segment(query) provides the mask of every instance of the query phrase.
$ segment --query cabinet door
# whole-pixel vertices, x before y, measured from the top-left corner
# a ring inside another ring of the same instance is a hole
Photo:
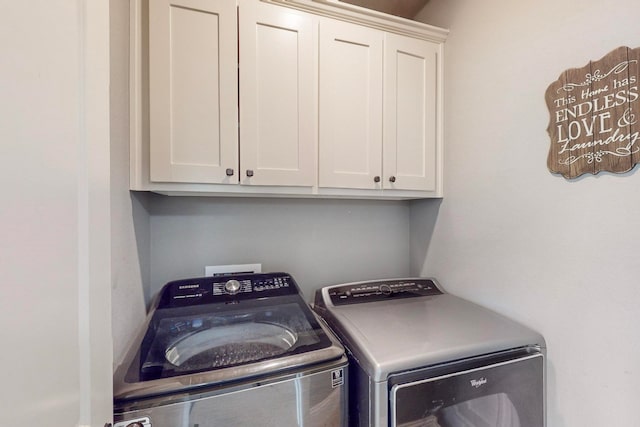
[[[236,2],[225,0],[154,0],[149,2],[150,48],[149,56],[150,70],[150,180],[158,182],[237,183],[238,150],[237,109],[237,12]],[[237,172],[229,178],[225,172],[229,168]]]
[[[240,90],[240,179],[242,184],[311,186],[315,184],[316,168],[317,103],[315,93],[317,79],[314,65],[317,52],[314,41],[317,33],[312,16],[286,8],[257,1],[241,2],[239,14]]]
[[[385,34],[384,142],[384,171],[383,184],[385,188],[408,190],[436,191],[437,178],[438,120],[438,94],[437,90],[439,62],[438,54],[440,45],[423,40],[415,39],[393,34]]]
[[[383,32],[339,21],[322,20],[320,28],[319,105],[319,187],[325,187],[368,189],[381,188],[379,182],[382,164],[382,76]]]

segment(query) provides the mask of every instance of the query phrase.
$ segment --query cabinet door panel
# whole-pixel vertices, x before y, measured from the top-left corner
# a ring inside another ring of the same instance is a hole
[[[382,132],[382,50],[383,32],[338,21],[323,20],[320,29],[320,68],[319,103],[320,107],[319,142],[319,187],[356,188],[366,189],[381,188],[374,180],[374,176],[381,176]]]
[[[313,19],[310,15],[255,1],[240,4],[240,139],[241,183],[257,185],[290,185],[311,186],[315,184],[316,144],[316,111],[314,59],[316,55]],[[246,170],[254,171],[252,177],[247,177]]]
[[[225,174],[227,168],[237,169],[237,53],[236,8],[234,2],[210,0],[152,0],[150,6],[150,181],[212,183],[237,182],[237,173],[231,181]]]
[[[438,45],[427,41],[409,38],[387,33],[385,40],[385,103],[384,118],[384,181],[385,188],[432,191],[436,191],[438,122],[437,110],[438,98],[437,88],[438,68]],[[392,176],[396,182],[389,181]]]

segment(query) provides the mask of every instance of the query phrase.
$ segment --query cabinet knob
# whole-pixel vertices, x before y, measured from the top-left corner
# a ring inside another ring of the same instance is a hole
[[[247,177],[253,177],[254,175],[254,171],[249,169],[246,172]]]
[[[390,182],[393,183],[396,181],[396,177],[394,176],[390,176],[389,179]]]
[[[226,176],[233,176],[234,174],[234,169],[230,168],[227,168],[226,171]]]
[[[377,183],[379,183],[381,179],[380,176],[375,176],[374,178],[374,182]]]

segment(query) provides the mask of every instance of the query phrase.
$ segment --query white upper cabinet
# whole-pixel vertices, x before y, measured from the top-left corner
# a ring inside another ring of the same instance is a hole
[[[320,30],[320,86],[319,187],[422,191],[437,192],[438,164],[438,103],[439,45],[428,41],[385,32],[344,22],[322,20]]]
[[[314,186],[316,177],[316,119],[317,113],[315,61],[317,51],[315,42],[317,31],[311,15],[257,1],[241,3],[239,25],[240,79],[240,176],[242,184],[289,186]]]
[[[131,98],[131,189],[170,194],[229,194],[263,196],[388,198],[404,199],[442,196],[442,52],[447,30],[330,0],[132,0],[139,12],[132,15]]]
[[[313,22],[308,14],[257,1],[243,2],[239,10],[233,0],[154,0],[149,3],[150,13],[150,90],[150,180],[154,182],[297,186],[311,186],[315,184],[316,144],[315,112],[316,108],[314,62],[315,56]]]
[[[151,0],[149,4],[149,130],[150,180],[154,182],[207,183],[227,183],[237,181],[238,154],[237,59],[237,9],[234,1],[223,0]]]
[[[319,91],[320,118],[319,123],[319,187],[328,187],[364,189],[380,188],[380,183],[382,152],[382,88],[383,32],[345,22],[323,19],[320,26]]]
[[[385,34],[384,92],[384,121],[383,182],[384,188],[403,190],[436,191],[439,165],[438,158],[439,123],[438,92],[439,46],[435,43],[394,34]]]

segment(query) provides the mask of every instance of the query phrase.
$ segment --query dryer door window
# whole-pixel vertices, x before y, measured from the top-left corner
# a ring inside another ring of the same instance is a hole
[[[505,360],[505,356],[494,356],[483,360],[484,365],[478,366],[482,362],[478,360],[427,369],[391,379],[390,401],[391,427],[544,427],[544,362],[542,353],[535,353]],[[422,375],[422,379],[417,379],[415,375]]]

